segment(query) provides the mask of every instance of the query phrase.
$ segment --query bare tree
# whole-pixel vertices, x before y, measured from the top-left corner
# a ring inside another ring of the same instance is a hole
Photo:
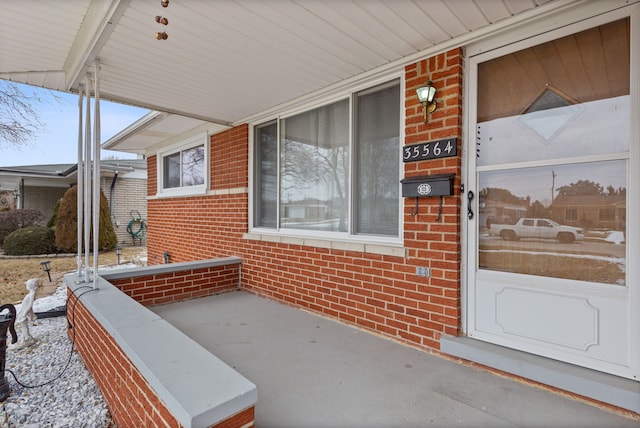
[[[37,112],[33,106],[45,101],[34,92],[29,93],[16,84],[11,82],[0,80],[0,150],[4,145],[22,146],[27,144],[41,132],[44,130],[45,126],[41,121]]]

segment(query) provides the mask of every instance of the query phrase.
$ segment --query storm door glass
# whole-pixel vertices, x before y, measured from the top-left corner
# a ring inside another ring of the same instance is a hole
[[[627,179],[630,140],[629,51],[629,20],[621,20],[479,64],[478,75],[477,171],[478,175],[479,211],[478,269],[585,281],[620,286],[626,285],[626,265]]]

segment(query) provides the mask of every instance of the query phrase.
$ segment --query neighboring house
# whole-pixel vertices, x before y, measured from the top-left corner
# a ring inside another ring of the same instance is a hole
[[[620,230],[624,230],[626,225],[626,196],[606,195],[599,195],[597,196],[560,196],[555,199],[551,207],[554,219],[565,224],[591,228],[602,228]]]
[[[24,43],[30,54],[3,59],[0,76],[77,93],[90,71],[105,77],[99,88],[112,99],[157,109],[103,144],[104,148],[141,154],[147,158],[148,265],[234,256],[242,259],[241,289],[354,325],[429,352],[450,355],[640,413],[640,270],[634,268],[640,258],[639,222],[628,224],[626,241],[584,241],[567,244],[547,239],[503,240],[480,232],[486,220],[479,196],[482,189],[501,189],[544,213],[559,188],[587,181],[624,191],[628,202],[615,205],[617,218],[640,218],[640,59],[640,2],[636,0],[586,1],[560,0],[392,1],[336,2],[223,2],[170,2],[165,36],[157,39],[138,23],[149,21],[161,9],[142,2],[119,2],[101,16],[97,8],[86,25],[77,19],[80,37],[56,24],[41,34],[63,35],[77,42],[46,67],[26,29],[13,38]],[[417,92],[431,81],[436,105],[418,100]],[[45,17],[54,2],[32,11],[26,7],[13,14]],[[524,207],[509,203],[501,215],[519,216]],[[550,370],[560,360],[562,370]]]
[[[5,198],[14,209],[36,209],[43,213],[45,224],[53,214],[56,203],[61,199],[68,188],[76,184],[77,164],[54,164],[52,165],[37,165],[0,167],[0,189],[12,189],[4,192]],[[146,189],[147,185],[146,160],[142,159],[132,160],[101,160],[101,173],[100,186],[109,203],[112,220],[119,244],[124,245],[134,245],[132,234],[128,232],[129,223],[138,218],[146,222]],[[134,234],[140,229],[140,222],[134,221],[130,228]],[[134,243],[140,245],[139,239]]]

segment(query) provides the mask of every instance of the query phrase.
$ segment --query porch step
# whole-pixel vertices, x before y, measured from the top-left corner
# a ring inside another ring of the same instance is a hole
[[[441,336],[440,349],[442,353],[474,362],[566,391],[635,412],[640,414],[640,382],[581,367],[466,337],[445,336]]]

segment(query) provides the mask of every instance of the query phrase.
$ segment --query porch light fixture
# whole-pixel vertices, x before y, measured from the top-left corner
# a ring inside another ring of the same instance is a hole
[[[48,278],[50,283],[52,281],[50,273],[51,268],[50,263],[50,261],[44,261],[40,263],[44,271],[47,272]]]
[[[163,260],[164,264],[169,264],[170,262],[170,255],[168,251],[164,252],[163,251],[162,257],[163,255]]]
[[[433,85],[432,81],[429,80],[423,85],[416,89],[417,96],[423,107],[423,120],[425,124],[428,123],[428,113],[431,113],[435,111],[437,107],[437,104],[435,100],[436,89]]]
[[[122,248],[120,246],[116,246],[115,250],[117,257],[117,263],[119,266],[120,262],[120,259],[122,251]]]

